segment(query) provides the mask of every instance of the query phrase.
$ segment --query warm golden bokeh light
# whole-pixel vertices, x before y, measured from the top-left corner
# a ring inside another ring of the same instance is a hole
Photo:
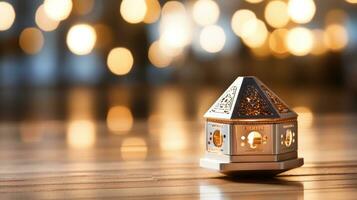
[[[315,56],[321,55],[327,52],[327,48],[325,44],[324,43],[324,39],[325,33],[324,31],[319,29],[316,29],[312,31],[312,32],[314,36],[314,44],[312,49],[311,52],[312,55],[317,55]]]
[[[306,128],[311,126],[313,122],[314,117],[312,112],[308,107],[302,106],[297,106],[299,107],[294,107],[293,109],[298,115],[299,125],[298,123],[300,129],[300,127]]]
[[[20,35],[19,42],[19,44],[21,48],[25,53],[30,54],[35,54],[39,52],[42,48],[44,44],[44,37],[42,33],[39,29],[31,27],[32,28],[27,28],[22,31]]]
[[[254,3],[253,4],[262,2],[264,0],[244,0],[250,3]]]
[[[245,25],[247,28],[248,26],[250,30],[246,33],[244,34],[242,34],[242,39],[244,43],[245,44],[249,47],[253,48],[257,48],[262,46],[266,42],[268,35],[268,31],[264,22],[258,19],[251,19],[253,20],[249,20]]]
[[[265,9],[264,14],[266,20],[269,25],[275,28],[280,28],[285,26],[289,21],[288,7],[286,2],[279,0],[273,0],[275,1],[270,1],[267,5]]]
[[[74,1],[73,2],[73,9],[76,13],[81,15],[85,15],[89,13],[93,10],[95,3],[95,1],[93,0],[76,0]]]
[[[162,11],[162,18],[160,22],[159,28],[160,34],[160,43],[161,47],[167,52],[173,56],[177,56],[178,54],[182,52],[183,47],[190,43],[192,39],[192,29],[188,15],[186,10],[183,4],[177,1],[169,1],[164,4]]]
[[[15,11],[13,7],[10,3],[6,2],[0,2],[0,31],[4,31],[9,29],[13,24],[16,16]]]
[[[236,35],[241,37],[245,34],[247,34],[246,26],[247,22],[251,21],[256,19],[256,15],[251,11],[246,9],[242,9],[237,11],[233,14],[233,16],[231,22],[231,26],[233,30]]]
[[[283,55],[288,53],[287,47],[286,47],[285,43],[285,39],[288,32],[288,30],[286,29],[276,29],[270,34],[269,39],[269,47],[273,53],[280,55]]]
[[[46,13],[46,15],[52,19],[52,20],[59,21],[66,19],[70,14],[72,10],[73,4],[72,0],[45,0],[43,6],[44,4],[44,9]]]
[[[310,22],[314,16],[316,11],[316,6],[313,0],[289,0],[288,5],[288,11],[289,15],[292,20],[293,21],[297,23],[304,24]]]
[[[337,24],[331,24],[327,26],[325,30],[324,41],[325,45],[331,50],[333,51],[337,51],[341,50],[347,46],[348,42],[348,33],[346,29],[343,25]]]
[[[131,137],[129,138],[125,138],[122,143],[121,146],[120,151],[121,149],[121,156],[123,160],[130,161],[141,161],[146,159],[148,150],[147,145],[144,139],[137,137]]]
[[[187,136],[184,132],[184,128],[180,123],[176,122],[169,122],[161,121],[160,130],[159,129],[160,144],[160,148],[164,151],[173,151],[177,153],[177,151],[181,151],[187,148],[188,143]]]
[[[58,26],[59,25],[59,21],[56,21],[51,18],[47,16],[46,12],[44,10],[44,6],[42,5],[40,6],[39,6],[36,12],[35,17],[35,21],[37,25],[41,30],[46,31],[51,31],[55,30]]]
[[[133,116],[129,108],[125,106],[114,106],[109,109],[106,120],[109,130],[116,134],[124,134],[131,130],[134,121]]]
[[[126,48],[120,47],[119,47],[112,49],[109,53],[107,59],[107,65],[110,71],[115,74],[118,75],[124,75],[129,73],[132,68],[134,61],[134,59],[131,52]]]
[[[67,144],[72,148],[78,149],[89,148],[93,146],[95,142],[96,138],[96,133],[95,126],[94,122],[87,120],[77,120],[69,122],[67,133]]]
[[[97,39],[96,33],[93,27],[87,24],[80,24],[72,26],[68,32],[66,40],[68,48],[69,48],[72,53],[79,55],[85,55],[90,53],[93,49],[96,42],[96,37]]]
[[[200,35],[200,46],[206,51],[210,53],[214,53],[218,52],[222,50],[225,44],[226,38],[224,31],[220,26],[215,25],[211,25],[203,28]]]
[[[311,50],[313,46],[314,42],[313,40],[313,36],[312,32],[308,29],[303,27],[297,27],[288,31],[287,36],[285,40],[286,45],[290,53],[297,56],[304,56],[308,54]]]
[[[271,56],[271,52],[269,48],[268,40],[266,40],[263,45],[260,46],[256,48],[252,48],[250,49],[251,51],[254,55],[255,56],[260,58],[264,58],[269,56],[270,54]]]
[[[147,10],[147,6],[145,0],[124,0],[121,2],[120,9],[120,13],[124,20],[130,23],[134,24],[139,23],[143,21],[146,15]]]
[[[193,18],[196,23],[203,26],[210,25],[216,23],[219,17],[220,11],[218,6],[216,2],[212,0],[199,0],[195,2],[193,6]]]
[[[159,68],[163,68],[169,66],[171,63],[173,58],[169,55],[167,55],[163,49],[161,47],[159,43],[159,41],[156,41],[151,44],[151,45],[148,52],[148,57],[151,63],[155,66]]]
[[[346,2],[354,4],[357,4],[357,0],[345,0]]]
[[[69,121],[73,121],[85,119],[91,119],[95,118],[95,93],[91,90],[89,88],[79,87],[72,87],[68,92],[66,96],[66,100],[68,103],[66,112],[68,113],[68,117]]]
[[[147,11],[143,21],[148,24],[156,22],[159,19],[161,11],[161,7],[159,1],[157,0],[145,0],[147,8]]]

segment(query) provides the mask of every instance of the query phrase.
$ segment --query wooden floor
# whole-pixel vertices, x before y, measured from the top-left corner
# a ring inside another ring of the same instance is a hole
[[[303,167],[286,172],[274,178],[266,179],[257,177],[248,179],[227,177],[216,172],[203,169],[198,166],[198,161],[204,152],[203,123],[198,120],[164,120],[152,117],[147,121],[135,121],[129,131],[110,131],[106,122],[98,122],[87,120],[70,121],[66,122],[54,121],[4,122],[0,124],[0,199],[88,199],[92,198],[133,199],[325,199],[357,199],[357,115],[326,115],[318,116],[304,115],[299,121],[299,156],[306,159]],[[110,127],[119,130],[126,127]]]

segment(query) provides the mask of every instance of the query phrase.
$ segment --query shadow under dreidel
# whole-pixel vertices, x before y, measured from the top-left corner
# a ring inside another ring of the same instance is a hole
[[[289,181],[283,180],[278,178],[258,177],[252,178],[254,177],[221,177],[220,180],[224,181],[224,184],[220,184],[216,183],[217,184],[209,183],[202,184],[199,186],[200,200],[207,199],[252,199],[259,200],[280,199],[299,200],[304,199],[304,186],[301,182]]]

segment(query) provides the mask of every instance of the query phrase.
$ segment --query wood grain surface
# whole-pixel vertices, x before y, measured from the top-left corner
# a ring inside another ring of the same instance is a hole
[[[127,131],[113,131],[108,128],[108,122],[100,122],[88,120],[54,121],[2,122],[0,128],[0,199],[89,199],[93,198],[126,199],[357,199],[357,115],[306,115],[299,119],[299,156],[305,158],[305,166],[289,171],[272,178],[256,177],[252,178],[230,177],[198,167],[198,161],[204,152],[203,122],[199,120],[167,120],[152,117],[148,120],[134,121],[134,125]]]

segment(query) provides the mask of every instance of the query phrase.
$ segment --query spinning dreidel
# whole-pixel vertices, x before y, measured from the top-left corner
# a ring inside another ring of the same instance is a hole
[[[257,172],[261,172],[275,174],[303,165],[303,158],[298,158],[297,150],[298,142],[297,114],[293,111],[274,93],[265,85],[255,77],[238,77],[232,84],[204,115],[206,119],[205,127],[206,141],[206,156],[200,160],[200,166],[206,168],[217,170],[224,173],[237,173],[248,174]]]

